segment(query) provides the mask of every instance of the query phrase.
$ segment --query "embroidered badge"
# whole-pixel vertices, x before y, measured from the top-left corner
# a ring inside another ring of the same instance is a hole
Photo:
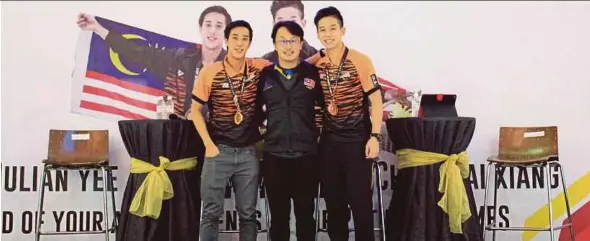
[[[352,78],[351,77],[351,76],[350,72],[346,71],[343,71],[341,75],[341,78],[346,79]]]
[[[309,89],[313,89],[315,86],[315,81],[312,79],[308,78],[304,78],[304,85]]]

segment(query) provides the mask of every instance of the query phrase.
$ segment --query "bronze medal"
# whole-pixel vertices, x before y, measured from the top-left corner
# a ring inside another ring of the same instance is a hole
[[[235,115],[234,116],[234,121],[236,125],[239,125],[243,120],[243,116],[241,112],[242,111],[237,111]]]
[[[338,109],[337,105],[333,102],[329,104],[328,109],[329,113],[333,116],[334,116],[338,113]]]
[[[348,54],[348,48],[345,47],[343,55],[341,58],[340,63],[336,72],[336,75],[334,79],[334,85],[332,88],[332,81],[330,77],[329,69],[325,67],[325,76],[328,90],[331,96],[331,100],[329,105],[328,106],[328,111],[332,116],[336,116],[338,112],[338,107],[335,103],[335,99],[337,94],[337,89],[339,80],[341,76],[343,67],[345,63],[347,54]]]

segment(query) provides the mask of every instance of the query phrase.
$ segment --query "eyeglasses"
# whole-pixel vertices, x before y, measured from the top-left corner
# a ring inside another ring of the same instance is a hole
[[[281,44],[279,45],[283,45],[285,46],[290,44],[292,45],[297,44],[301,41],[296,39],[294,40],[278,40],[277,43]]]

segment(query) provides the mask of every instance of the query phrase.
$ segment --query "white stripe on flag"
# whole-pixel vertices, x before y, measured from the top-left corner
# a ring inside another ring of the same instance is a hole
[[[149,118],[156,119],[156,112],[148,110],[131,105],[125,103],[121,101],[115,100],[106,97],[85,93],[81,93],[81,100],[83,100],[94,103],[111,106],[137,114],[142,115]]]
[[[86,85],[107,90],[112,92],[117,93],[130,98],[155,104],[157,103],[156,97],[144,93],[131,90],[122,87],[117,85],[112,84],[86,77],[84,80],[84,85]]]
[[[78,113],[83,115],[90,116],[101,119],[106,120],[111,120],[115,121],[124,120],[133,120],[120,115],[103,112],[93,110],[82,108],[80,108],[80,110]]]

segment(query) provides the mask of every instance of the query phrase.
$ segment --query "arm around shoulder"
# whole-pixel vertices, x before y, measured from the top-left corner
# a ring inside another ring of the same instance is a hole
[[[306,59],[305,61],[313,65],[314,65],[318,62],[321,57],[321,56],[320,52],[319,52],[315,54]]]

